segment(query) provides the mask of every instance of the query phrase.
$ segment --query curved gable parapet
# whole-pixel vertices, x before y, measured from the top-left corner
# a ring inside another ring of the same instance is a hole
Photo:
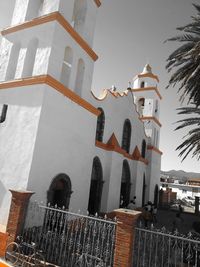
[[[113,89],[103,89],[98,96],[94,94],[94,93],[91,89],[91,93],[94,98],[99,101],[105,100],[108,95],[109,94],[114,97],[116,98],[126,96],[128,95],[128,90],[122,91],[122,92],[111,90]]]

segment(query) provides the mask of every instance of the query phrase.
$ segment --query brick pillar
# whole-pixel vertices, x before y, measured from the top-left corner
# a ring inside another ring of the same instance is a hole
[[[133,254],[134,246],[135,226],[138,218],[141,213],[142,212],[132,210],[124,209],[118,209],[113,211],[117,219],[116,237],[115,242],[114,263],[114,267],[132,267]]]
[[[26,191],[20,191],[8,190],[11,192],[12,196],[10,209],[7,227],[7,233],[9,234],[8,239],[8,243],[14,241],[17,235],[19,235],[23,225],[27,208],[30,197],[34,194],[34,192]]]

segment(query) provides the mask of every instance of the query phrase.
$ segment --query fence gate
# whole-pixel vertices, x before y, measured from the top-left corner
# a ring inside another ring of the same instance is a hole
[[[196,267],[200,267],[200,239],[194,237],[194,234],[190,233],[186,236],[181,235],[177,232],[171,233],[167,232],[165,228],[159,229],[154,229],[153,227],[149,229],[145,229],[141,227],[137,227],[134,245],[134,250],[133,267]]]
[[[28,209],[24,227],[22,232],[23,240],[28,243],[35,242],[39,248],[44,252],[47,262],[60,266],[66,267],[77,266],[105,266],[112,267],[113,263],[116,222],[107,219],[103,219],[77,214],[53,207],[48,207],[40,205],[36,203],[30,203]]]

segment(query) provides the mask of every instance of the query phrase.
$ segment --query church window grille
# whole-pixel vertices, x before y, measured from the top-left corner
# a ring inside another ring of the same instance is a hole
[[[146,142],[144,139],[142,142],[142,145],[141,154],[144,159],[146,155]]]
[[[98,108],[99,111],[100,109],[101,113],[98,117],[97,120],[96,135],[96,140],[102,142],[103,140],[104,129],[105,123],[105,116],[104,112],[102,108]]]
[[[123,129],[122,142],[122,147],[121,145],[122,149],[124,149],[128,154],[130,149],[131,133],[131,124],[129,119],[126,119],[124,123]]]

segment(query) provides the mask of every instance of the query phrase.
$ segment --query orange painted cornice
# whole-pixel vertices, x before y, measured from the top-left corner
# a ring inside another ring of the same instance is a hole
[[[153,146],[148,146],[147,148],[148,150],[152,150],[156,152],[161,155],[164,153],[162,152],[157,148]]]
[[[101,5],[101,4],[100,0],[94,0],[97,6],[100,7]]]
[[[157,87],[143,87],[145,88],[132,89],[132,91],[133,93],[138,92],[153,91],[155,91],[159,98],[162,100],[162,97],[160,93],[159,92]]]
[[[8,28],[1,31],[1,34],[4,36],[22,30],[30,28],[36,26],[53,21],[57,21],[71,36],[81,47],[81,48],[85,50],[90,57],[95,61],[99,58],[98,57],[96,54],[83,38],[82,38],[59,12],[54,12],[37,18],[36,18],[30,21],[27,21],[23,23],[19,24],[15,26],[12,26]]]
[[[142,74],[143,73],[139,74],[133,79],[145,77],[152,78],[158,81],[156,82],[159,82],[159,80],[158,76],[153,74],[154,73],[146,73]]]
[[[147,165],[148,165],[148,161],[146,159],[142,158],[140,153],[137,147],[137,145],[132,155],[128,153],[120,147],[119,143],[114,133],[113,133],[110,138],[106,144],[102,142],[96,140],[95,145],[98,147],[107,151],[114,151],[122,155],[126,158],[131,159],[129,160],[134,160],[142,162]],[[139,157],[135,156],[135,150],[136,151],[137,155],[139,155]]]
[[[41,84],[46,84],[53,88],[57,91],[82,107],[97,116],[99,116],[101,112],[88,102],[66,87],[58,81],[49,75],[40,75],[42,76],[38,76],[16,80],[9,81],[3,82],[0,83],[0,89],[8,89],[18,87],[28,86],[32,85]]]
[[[152,120],[160,127],[162,127],[161,123],[160,123],[156,117],[152,116],[144,116],[139,118],[141,119],[139,120],[143,121],[148,120]]]

